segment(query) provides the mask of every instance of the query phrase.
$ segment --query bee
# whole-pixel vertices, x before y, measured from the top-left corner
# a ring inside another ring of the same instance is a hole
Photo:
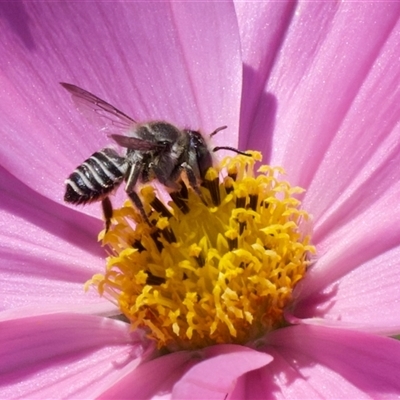
[[[114,133],[109,136],[120,146],[126,149],[125,155],[121,155],[112,148],[104,148],[94,153],[73,171],[65,181],[66,189],[63,201],[76,205],[101,201],[105,222],[106,232],[110,227],[113,210],[109,195],[113,192],[125,181],[125,191],[145,221],[151,225],[141,200],[135,189],[138,182],[145,183],[155,179],[171,191],[178,192],[181,188],[181,178],[182,172],[186,173],[188,182],[192,189],[202,198],[200,186],[204,179],[207,171],[212,165],[212,152],[224,149],[247,155],[233,148],[225,146],[210,149],[200,132],[188,129],[180,129],[172,124],[164,121],[152,121],[145,123],[139,123],[124,113],[108,103],[87,91],[69,83],[59,83],[70,93],[77,104],[102,118],[106,124],[125,135]],[[212,136],[227,127],[222,125],[209,135]]]

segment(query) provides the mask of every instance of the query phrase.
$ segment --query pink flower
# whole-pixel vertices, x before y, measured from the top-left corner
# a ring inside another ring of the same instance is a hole
[[[75,398],[100,397],[109,398],[231,398],[392,397],[399,394],[400,342],[387,336],[400,333],[399,255],[400,221],[400,156],[399,25],[400,7],[399,3],[265,2],[142,3],[0,3],[1,19],[0,97],[2,144],[0,148],[0,211],[2,231],[1,246],[0,397]],[[307,188],[302,204],[314,217],[314,242],[318,251],[317,260],[295,291],[296,301],[286,317],[291,326],[273,331],[260,340],[257,349],[229,344],[210,347],[200,351],[183,351],[157,357],[152,343],[120,321],[102,317],[119,313],[105,300],[82,290],[83,283],[104,267],[104,255],[96,239],[102,224],[98,205],[78,209],[66,207],[62,200],[65,177],[88,156],[110,142],[76,112],[59,81],[71,82],[93,92],[138,119],[163,119],[207,132],[225,124],[230,128],[216,136],[216,142],[262,151],[266,162],[284,167],[292,184]]]

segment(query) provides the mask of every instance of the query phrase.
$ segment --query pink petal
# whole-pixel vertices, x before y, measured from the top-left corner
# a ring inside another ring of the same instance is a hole
[[[374,204],[378,198],[396,194],[393,189],[400,177],[397,165],[400,160],[400,147],[398,139],[400,132],[398,122],[400,114],[400,94],[395,83],[400,79],[400,63],[395,56],[400,45],[399,31],[400,27],[398,20],[400,12],[398,3],[385,3],[386,13],[381,16],[381,7],[370,25],[374,31],[380,29],[380,44],[370,56],[371,67],[364,76],[342,120],[341,125],[330,144],[321,163],[315,171],[311,185],[305,199],[305,205],[311,208],[317,222],[316,229],[318,240],[322,240],[328,231],[343,225],[353,217],[361,214],[367,206],[378,207]],[[378,35],[365,28],[360,40]],[[377,208],[378,214],[384,210]],[[367,47],[371,40],[366,40]]]
[[[398,372],[400,365],[400,342],[396,340],[358,332],[313,326],[297,326],[274,331],[268,337],[268,345],[265,349],[274,356],[274,361],[263,368],[262,372],[256,371],[246,384],[247,392],[245,398],[253,398],[265,388],[264,396],[277,398],[392,398],[400,392],[400,383],[398,379]],[[254,385],[256,376],[259,380],[259,385]]]
[[[277,112],[272,163],[284,166],[293,182],[307,188],[310,184],[339,130],[352,109],[357,118],[353,118],[350,128],[341,134],[357,146],[357,159],[362,160],[374,142],[378,144],[382,136],[376,135],[376,129],[364,131],[370,122],[363,120],[369,110],[358,106],[358,97],[373,68],[381,71],[379,54],[384,51],[388,40],[396,41],[396,25],[400,9],[399,3],[342,3],[319,2],[315,3],[304,3],[296,11],[285,42],[270,79],[268,89],[279,100],[279,107]],[[346,180],[359,172],[360,162],[349,163],[354,157],[356,148],[350,149],[346,145],[346,158],[342,158],[342,147],[337,146],[335,161]],[[339,176],[333,165],[329,164],[330,175],[322,174],[326,182]],[[373,99],[372,92],[368,98],[383,111],[391,102],[381,103]],[[325,196],[316,198],[316,207],[326,206]],[[371,80],[375,85],[374,96],[379,86],[377,80]],[[337,186],[342,187],[341,179],[337,179]],[[359,140],[358,136],[361,131],[363,140]],[[398,71],[392,63],[391,70]],[[376,117],[369,114],[369,121]],[[390,93],[395,94],[394,85]],[[389,119],[387,127],[392,126]],[[340,194],[340,190],[336,190],[336,195]]]
[[[125,376],[108,389],[101,393],[100,399],[118,399],[122,398],[141,399],[159,398],[165,396],[169,397],[174,384],[180,379],[182,375],[195,361],[191,352],[181,351],[162,356],[153,360],[143,363],[130,373]]]
[[[303,284],[298,303],[292,312],[297,318],[301,318],[304,320],[288,319],[293,323],[318,324],[356,329],[388,335],[397,334],[400,330],[400,296],[399,292],[400,272],[398,261],[400,257],[400,248],[396,247],[369,261],[352,271],[337,281],[329,285],[322,291],[308,295],[308,282],[307,278]],[[336,266],[332,266],[333,271]]]
[[[211,132],[216,128],[223,125],[228,125],[228,131],[218,133],[215,142],[228,143],[234,146],[237,144],[242,76],[242,68],[240,48],[240,41],[235,12],[233,4],[229,2],[191,2],[183,3],[171,2],[170,4],[181,47],[181,51],[175,53],[169,48],[164,54],[173,54],[173,58],[182,51],[184,61],[184,71],[188,78],[187,84],[191,87],[191,97],[194,96],[197,112],[200,117],[200,126],[193,125],[194,128],[203,128],[205,132]],[[182,115],[182,104],[180,100],[176,105],[177,109],[173,112]],[[182,121],[181,125],[193,121],[192,113],[189,113],[187,119]],[[182,79],[181,74],[176,74],[182,86],[186,84]],[[182,60],[175,60],[174,65],[180,65]],[[175,83],[170,82],[173,88]]]
[[[294,312],[298,318],[326,317],[330,320],[347,325],[351,323],[353,327],[384,333],[398,332],[400,321],[400,295],[397,289],[400,281],[399,266],[400,208],[398,200],[400,186],[399,182],[394,182],[391,188],[388,188],[384,196],[378,196],[369,208],[364,200],[359,203],[360,214],[333,230],[318,247],[318,262],[310,268],[305,278],[296,289],[298,303]],[[377,306],[381,311],[376,314]]]
[[[264,162],[269,160],[271,148],[266,148],[274,129],[274,117],[277,105],[275,97],[265,92],[266,83],[281,45],[284,40],[286,31],[290,23],[295,6],[295,2],[288,1],[270,2],[252,2],[250,7],[248,2],[236,1],[235,5],[239,26],[242,48],[242,58],[244,66],[240,127],[240,147],[246,149],[259,149],[260,142],[264,142],[262,146],[264,153]]]
[[[0,189],[2,193],[0,200],[0,219],[2,227],[1,234],[0,254],[3,264],[0,270],[0,278],[2,282],[2,289],[0,297],[0,309],[6,309],[24,306],[72,305],[104,302],[96,293],[85,294],[83,285],[95,273],[100,272],[104,263],[104,253],[96,239],[97,235],[102,226],[101,222],[68,209],[46,198],[30,189],[0,167]]]
[[[30,2],[21,6],[17,3],[6,10],[0,25],[2,32],[0,68],[0,75],[3,142],[0,151],[0,163],[24,182],[47,197],[61,201],[64,188],[62,182],[74,168],[93,152],[111,141],[76,112],[68,93],[57,82],[62,81],[72,82],[96,94],[141,121],[149,119],[167,119],[183,127],[188,126],[209,132],[224,124],[229,125],[229,130],[216,136],[216,142],[236,145],[237,137],[241,83],[240,45],[234,8],[231,3],[154,3],[138,2],[120,3],[86,2],[77,7],[72,3],[65,2],[56,7],[50,3],[43,2],[35,3]]]
[[[92,398],[98,390],[102,390],[137,365],[144,350],[135,337],[129,334],[129,325],[108,319],[72,314],[52,314],[18,319],[1,322],[0,335],[1,368],[0,381],[2,397],[9,398],[16,396],[26,398]]]
[[[286,399],[311,399],[324,398],[318,387],[315,387],[306,380],[302,375],[302,371],[292,368],[291,363],[277,351],[272,348],[265,349],[273,358],[273,362],[265,367],[250,372],[238,379],[237,383],[233,391],[227,398],[227,400],[252,399]]]
[[[329,322],[342,321],[344,325],[386,332],[396,331],[398,326],[398,295],[394,288],[399,280],[396,273],[390,272],[397,263],[397,253],[393,250],[398,244],[400,220],[398,197],[400,190],[398,127],[400,95],[395,83],[399,78],[400,65],[396,56],[399,47],[398,20],[400,8],[397,3],[320,3],[301,3],[296,10],[280,54],[270,77],[268,90],[277,97],[279,107],[274,132],[273,163],[281,164],[288,170],[290,180],[307,188],[303,206],[315,217],[315,233],[313,238],[318,250],[317,261],[297,290],[299,301],[294,314],[304,318],[323,317],[329,309]],[[378,304],[394,303],[392,317],[386,312],[372,319],[376,295]],[[362,303],[351,312],[355,296],[349,292],[358,293],[358,287],[363,287],[366,293],[376,293],[373,297],[365,295]],[[361,284],[350,286],[356,279],[347,277],[355,269]],[[372,271],[363,278],[363,274],[366,269]],[[260,146],[265,139],[259,136]],[[385,272],[372,274],[379,271],[383,268]],[[365,310],[359,313],[362,304]]]
[[[268,355],[245,347],[233,345],[219,345],[199,351],[182,351],[166,355],[144,363],[122,379],[113,387],[102,394],[101,398],[121,398],[126,397],[128,392],[130,398],[167,398],[172,391],[172,398],[197,398],[201,399],[224,398],[225,394],[233,388],[236,378],[250,370],[266,365],[272,358]]]
[[[272,357],[268,354],[262,353],[246,347],[233,345],[221,345],[204,349],[203,353],[208,358],[192,367],[176,384],[173,389],[172,398],[177,399],[223,399],[228,393],[232,391],[238,378],[248,372],[257,369],[266,365],[272,361]]]

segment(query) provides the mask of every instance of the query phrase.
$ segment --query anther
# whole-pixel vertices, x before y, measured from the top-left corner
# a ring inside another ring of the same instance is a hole
[[[234,183],[233,185],[234,179],[233,181],[230,177],[226,177],[224,181],[224,187],[227,194],[231,193],[234,189]]]
[[[205,260],[202,254],[200,254],[196,257],[194,257],[197,262],[199,266],[199,267],[203,267],[205,264]]]
[[[237,177],[237,173],[235,173],[231,172],[233,173],[228,173],[228,175],[231,179],[232,178],[233,181],[236,181]]]
[[[162,229],[161,232],[163,236],[170,244],[173,243],[177,242],[174,232],[169,228],[164,228],[166,229]]]
[[[158,240],[160,236],[160,232],[161,231],[157,230],[151,233],[150,234],[151,238],[152,238],[154,243],[156,246],[158,251],[161,253],[161,252],[164,247],[162,243]]]
[[[146,250],[142,243],[138,240],[136,240],[132,243],[132,247],[138,250],[139,252],[139,253],[145,250]]]
[[[218,177],[212,180],[207,180],[207,178],[204,182],[204,186],[209,190],[214,207],[215,206],[219,206],[221,202],[221,200],[219,188],[219,179]]]
[[[236,208],[244,208],[246,204],[246,197],[237,197],[236,200]]]
[[[256,211],[257,208],[258,196],[257,194],[249,194],[249,202],[248,206],[253,210]]]
[[[180,210],[183,214],[187,214],[190,210],[187,204],[188,196],[189,195],[188,190],[186,186],[182,181],[181,183],[181,187],[180,191],[170,193],[170,196]]]
[[[236,238],[233,239],[227,238],[228,246],[229,246],[229,250],[232,251],[238,248],[238,239]]]
[[[154,198],[150,203],[151,207],[156,211],[160,213],[163,217],[171,218],[173,216],[172,214],[164,204],[156,197],[154,197]]]
[[[147,275],[146,284],[154,286],[158,286],[166,282],[166,279],[162,277],[159,277],[154,275],[149,271],[145,271]]]

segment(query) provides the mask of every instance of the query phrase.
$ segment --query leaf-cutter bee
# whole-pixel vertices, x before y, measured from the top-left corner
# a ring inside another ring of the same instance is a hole
[[[113,133],[109,136],[120,146],[127,149],[125,155],[121,155],[113,149],[105,148],[98,151],[93,154],[73,171],[65,182],[66,188],[64,199],[67,203],[82,204],[101,201],[107,230],[110,226],[113,211],[109,196],[124,181],[126,182],[125,191],[144,219],[150,224],[142,202],[135,190],[138,182],[145,183],[155,179],[165,186],[173,191],[177,191],[181,188],[180,184],[181,174],[185,172],[189,183],[193,190],[201,196],[200,187],[207,171],[212,165],[211,152],[200,132],[187,129],[180,129],[170,123],[163,121],[152,121],[145,123],[139,123],[113,106],[87,91],[69,83],[60,83],[63,87],[69,91],[78,106],[88,109],[103,120],[105,126],[109,126],[125,135]],[[215,147],[212,151],[225,149],[248,155],[233,148],[225,147]],[[211,136],[227,127],[223,126],[214,131]]]

